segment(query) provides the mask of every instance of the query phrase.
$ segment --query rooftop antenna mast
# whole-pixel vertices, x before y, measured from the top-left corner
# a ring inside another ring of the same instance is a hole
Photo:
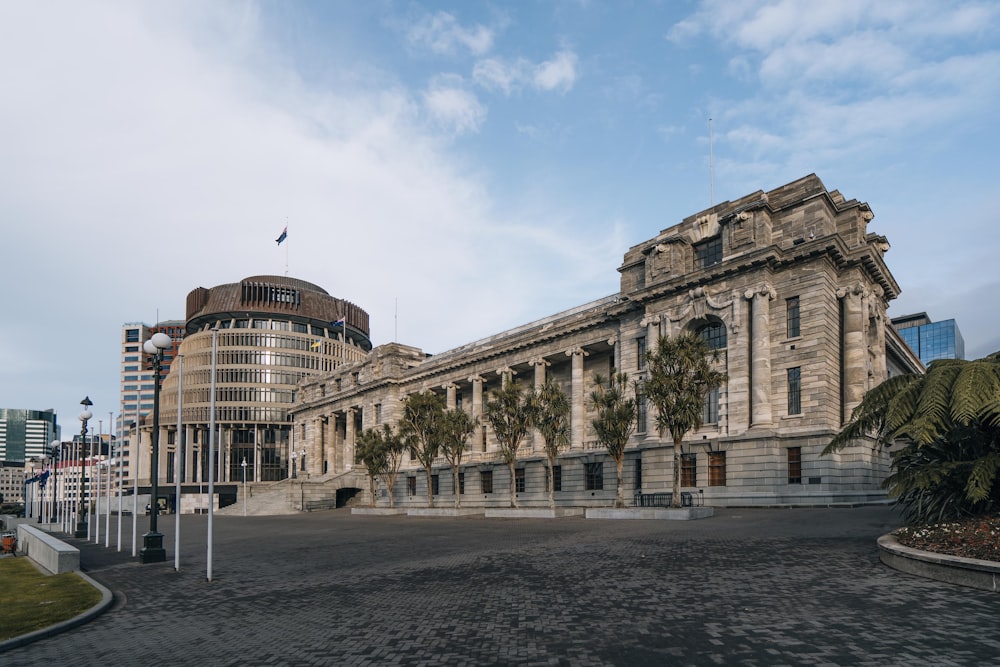
[[[710,178],[710,207],[714,207],[714,169],[713,146],[713,132],[712,119],[710,116],[709,121],[709,156]]]

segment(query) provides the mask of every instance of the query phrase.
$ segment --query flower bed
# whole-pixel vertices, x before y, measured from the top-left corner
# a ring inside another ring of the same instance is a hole
[[[895,534],[900,544],[912,548],[935,553],[989,561],[1000,562],[1000,515],[978,517],[960,521],[900,528]]]

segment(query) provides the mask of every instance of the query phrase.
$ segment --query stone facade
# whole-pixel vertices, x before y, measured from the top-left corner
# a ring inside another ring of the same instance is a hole
[[[401,343],[379,346],[362,360],[302,383],[292,414],[296,441],[307,453],[311,474],[339,474],[354,467],[354,442],[359,431],[399,419],[406,394],[430,389],[445,396],[449,407],[460,407],[481,418],[486,393],[509,376],[536,388],[548,378],[559,383],[571,399],[572,445],[560,458],[561,487],[554,496],[561,505],[609,505],[615,497],[615,467],[592,433],[588,400],[596,371],[606,376],[613,367],[626,371],[633,380],[643,379],[643,352],[660,336],[695,330],[720,351],[719,364],[729,380],[710,400],[705,425],[685,438],[685,488],[696,502],[718,505],[853,502],[885,497],[880,485],[888,470],[888,457],[863,444],[826,458],[819,454],[868,390],[893,373],[922,370],[922,366],[888,323],[885,309],[900,290],[885,264],[886,238],[866,231],[873,216],[868,205],[827,190],[814,174],[766,193],[760,191],[691,216],[624,253],[620,293],[431,357]],[[643,411],[626,455],[624,481],[626,498],[639,488],[645,493],[669,490],[672,478],[672,443],[655,432],[651,407]],[[463,463],[463,506],[506,506],[509,478],[488,425],[483,422]],[[522,507],[548,503],[542,439],[533,433],[521,447],[518,467],[524,470],[524,492],[518,494]],[[397,505],[426,503],[426,483],[420,465],[406,459],[395,490]],[[454,493],[450,468],[440,459],[438,505],[450,505]]]

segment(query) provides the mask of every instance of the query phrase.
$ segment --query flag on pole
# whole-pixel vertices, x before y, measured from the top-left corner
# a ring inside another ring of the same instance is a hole
[[[276,242],[279,246],[283,241],[285,241],[287,237],[287,224],[279,236],[276,240]]]
[[[321,346],[322,342],[322,339],[318,339],[309,347],[314,348]]]
[[[336,321],[332,323],[332,326],[345,325],[346,325],[344,316],[342,317]]]

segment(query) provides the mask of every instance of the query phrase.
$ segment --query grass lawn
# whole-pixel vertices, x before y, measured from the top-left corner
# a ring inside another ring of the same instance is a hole
[[[0,580],[3,584],[0,588],[0,642],[70,619],[99,603],[102,597],[101,593],[74,572],[45,576],[28,558],[2,558],[0,562]]]

